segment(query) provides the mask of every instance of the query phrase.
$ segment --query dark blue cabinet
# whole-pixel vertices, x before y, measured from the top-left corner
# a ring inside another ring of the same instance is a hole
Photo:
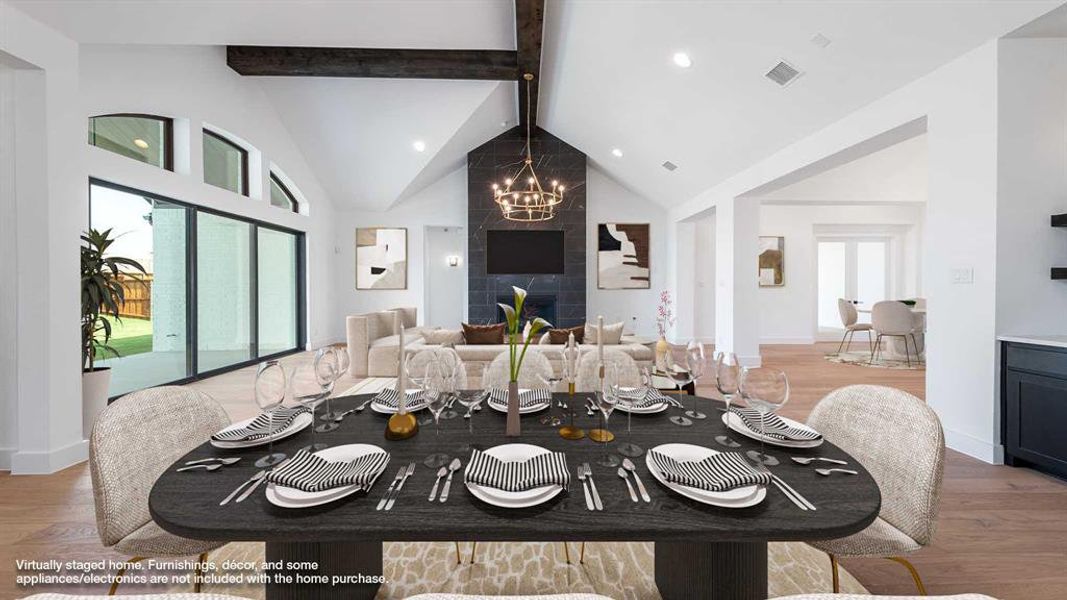
[[[1010,465],[1029,466],[1063,477],[1067,477],[1067,349],[1005,342],[1002,349],[1002,436],[1005,449],[1005,462]]]

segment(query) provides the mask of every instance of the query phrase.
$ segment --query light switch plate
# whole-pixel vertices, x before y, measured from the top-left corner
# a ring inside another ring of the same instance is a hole
[[[951,270],[951,282],[954,284],[973,284],[974,280],[973,267],[953,267]]]

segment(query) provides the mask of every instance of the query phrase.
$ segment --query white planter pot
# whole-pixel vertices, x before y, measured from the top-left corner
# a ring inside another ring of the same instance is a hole
[[[83,372],[82,383],[83,417],[83,439],[88,439],[95,421],[100,412],[108,405],[108,392],[110,380],[110,368],[98,368],[89,372]]]

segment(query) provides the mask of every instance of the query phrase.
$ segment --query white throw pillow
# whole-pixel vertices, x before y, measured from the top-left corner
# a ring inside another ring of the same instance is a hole
[[[624,321],[612,324],[605,324],[603,327],[604,338],[603,345],[618,345],[621,341],[624,325]],[[585,326],[583,344],[595,344],[598,342],[597,337],[597,325],[586,323]]]

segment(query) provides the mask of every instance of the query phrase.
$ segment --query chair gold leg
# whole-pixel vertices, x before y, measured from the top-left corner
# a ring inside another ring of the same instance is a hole
[[[903,565],[909,572],[913,578],[915,584],[918,591],[919,595],[926,596],[927,594],[925,587],[921,579],[919,574],[912,563],[906,559],[901,557],[886,557],[887,559]]]
[[[475,542],[472,542],[472,548],[469,561],[469,564],[473,565],[475,563],[477,544],[476,540]]]
[[[579,562],[580,564],[584,564],[584,556],[586,544],[585,542],[582,542],[580,549],[580,557]]]
[[[456,558],[457,564],[462,564],[460,545],[459,545],[458,541],[454,542],[455,548]]]
[[[569,545],[567,542],[563,542],[563,546],[564,550],[565,558],[567,564],[571,564],[571,559],[569,553]]]
[[[113,596],[117,590],[121,579],[126,571],[126,567],[122,567],[117,571],[116,576],[108,592],[108,596]],[[139,562],[145,559],[145,557],[132,557],[126,562],[131,563]]]
[[[838,562],[836,556],[832,554],[828,554],[831,563],[832,577],[832,589],[833,593],[840,593],[840,583]]]
[[[201,580],[203,577],[203,570],[201,565],[206,562],[209,553],[203,553],[199,555],[197,565],[194,571],[194,593],[201,593]]]

